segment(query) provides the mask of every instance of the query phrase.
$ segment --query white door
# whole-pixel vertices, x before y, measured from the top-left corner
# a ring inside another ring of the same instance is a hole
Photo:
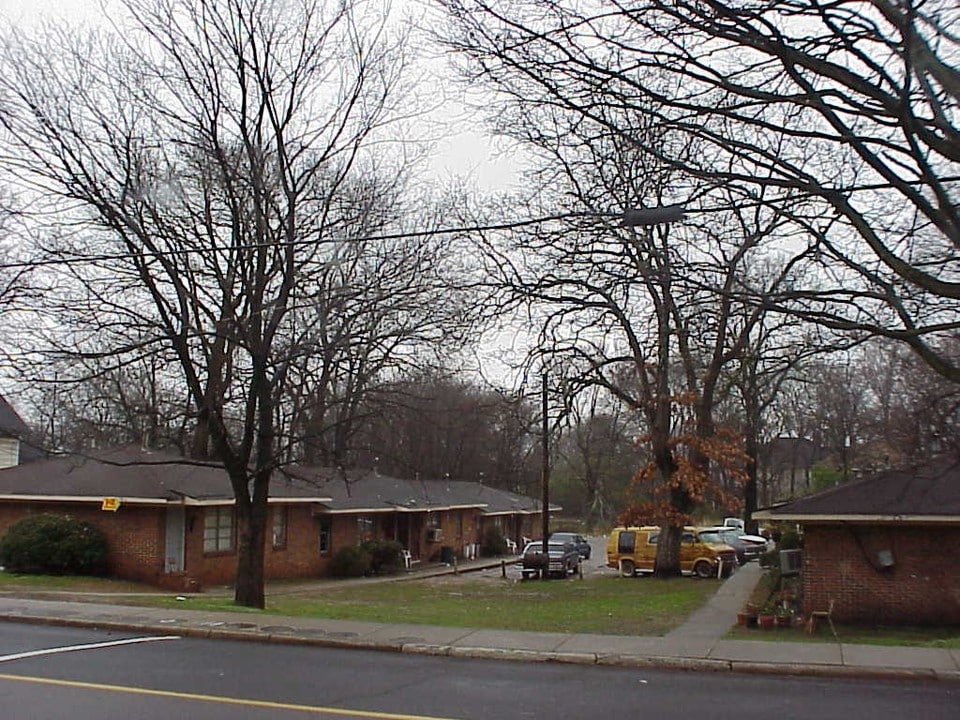
[[[164,573],[178,573],[183,571],[184,566],[185,524],[185,508],[181,506],[172,506],[167,508],[166,517],[165,554]]]

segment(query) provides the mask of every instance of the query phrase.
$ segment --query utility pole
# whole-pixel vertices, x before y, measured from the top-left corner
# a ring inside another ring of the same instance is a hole
[[[542,373],[542,519],[542,549],[544,565],[541,571],[543,579],[549,577],[549,558],[548,549],[549,527],[549,491],[550,469],[549,440],[548,397],[547,384],[547,374],[545,369]]]

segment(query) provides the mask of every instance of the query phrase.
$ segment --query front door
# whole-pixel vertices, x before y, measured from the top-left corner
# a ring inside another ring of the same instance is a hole
[[[181,506],[169,506],[166,512],[165,553],[164,574],[179,573],[184,571],[185,522],[185,508]]]

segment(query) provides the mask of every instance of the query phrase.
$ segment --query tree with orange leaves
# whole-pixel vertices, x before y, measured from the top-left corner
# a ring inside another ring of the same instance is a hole
[[[688,392],[672,398],[673,413],[682,416],[680,432],[665,439],[664,446],[659,448],[659,457],[669,456],[669,473],[657,461],[658,453],[651,452],[649,461],[634,474],[628,492],[628,504],[618,519],[625,526],[660,525],[662,542],[658,543],[655,575],[662,577],[677,575],[680,571],[679,542],[683,527],[693,522],[693,510],[708,504],[730,512],[739,511],[742,502],[737,492],[747,480],[746,467],[749,459],[743,449],[742,437],[728,428],[720,427],[713,429],[710,435],[702,434],[704,426],[697,418],[702,416],[701,395]],[[638,439],[638,445],[653,450],[658,438],[652,432]]]

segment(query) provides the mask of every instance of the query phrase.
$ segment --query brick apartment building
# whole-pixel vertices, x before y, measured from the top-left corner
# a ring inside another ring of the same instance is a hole
[[[950,456],[935,459],[922,466],[885,472],[754,514],[757,520],[797,523],[803,528],[802,579],[803,611],[827,610],[833,600],[833,618],[841,622],[858,623],[960,625],[960,492],[960,457]]]
[[[0,537],[18,519],[33,513],[59,513],[95,523],[106,535],[109,543],[109,563],[114,576],[182,590],[233,582],[236,566],[236,532],[230,483],[221,465],[188,461],[173,453],[123,447],[89,457],[70,456],[38,461],[0,470]],[[506,537],[518,544],[524,535],[533,535],[540,522],[540,501],[474,483],[459,481],[410,481],[384,476],[372,471],[339,471],[291,466],[271,481],[264,575],[268,579],[320,577],[328,573],[331,558],[339,548],[369,539],[398,540],[414,561],[470,556],[476,554],[488,525],[496,525]]]

